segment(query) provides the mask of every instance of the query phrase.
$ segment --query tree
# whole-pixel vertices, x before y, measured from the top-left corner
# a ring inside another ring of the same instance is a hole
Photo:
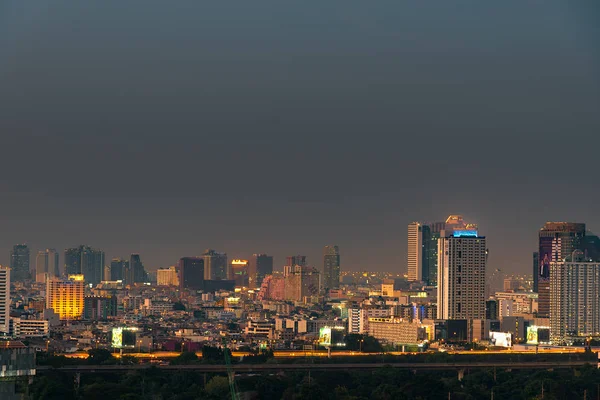
[[[206,394],[214,398],[218,399],[222,399],[227,398],[230,390],[228,378],[220,376],[214,376],[211,380],[206,383],[205,390]]]
[[[173,365],[183,365],[192,364],[198,361],[198,357],[195,352],[194,352],[185,351],[172,360],[170,364]]]
[[[116,359],[112,355],[110,351],[105,349],[92,349],[88,351],[88,357],[87,362],[92,365],[111,364],[116,364]]]
[[[374,352],[382,352],[383,348],[379,341],[372,336],[356,334],[348,334],[345,338],[346,349],[352,351]]]
[[[173,308],[174,311],[186,311],[186,307],[185,306],[182,302],[179,301],[174,303]]]

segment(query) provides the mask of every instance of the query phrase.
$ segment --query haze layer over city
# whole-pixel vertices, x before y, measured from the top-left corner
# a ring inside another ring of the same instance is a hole
[[[478,224],[489,239],[490,267],[516,273],[526,271],[538,228],[547,220],[585,221],[590,229],[600,231],[600,218],[596,212],[595,157],[600,125],[600,50],[596,2],[566,3],[554,0],[541,6],[516,1],[473,3],[467,9],[445,2],[364,4],[351,2],[311,5],[274,2],[241,3],[234,7],[183,0],[176,8],[154,1],[112,4],[9,2],[0,5],[2,63],[0,67],[0,129],[5,150],[2,160],[0,254],[8,254],[11,244],[26,242],[33,248],[68,248],[84,243],[103,249],[111,256],[142,253],[150,270],[171,265],[182,255],[197,255],[210,246],[241,258],[260,251],[273,254],[279,268],[287,254],[301,253],[316,261],[324,244],[336,242],[344,251],[347,270],[406,271],[406,224],[414,220],[435,221],[457,213]]]

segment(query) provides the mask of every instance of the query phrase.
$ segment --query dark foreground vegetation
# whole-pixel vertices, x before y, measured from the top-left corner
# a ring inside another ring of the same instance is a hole
[[[324,371],[314,372],[282,371],[276,374],[236,375],[236,389],[243,399],[309,399],[324,400],[331,399],[350,400],[367,399],[371,400],[424,399],[491,399],[494,391],[494,399],[542,399],[546,400],[557,399],[597,399],[600,382],[600,372],[594,365],[575,369],[537,370],[517,370],[491,369],[466,371],[463,381],[459,381],[457,371],[420,371],[416,373],[390,367],[369,371]],[[156,368],[126,373],[81,374],[79,381],[71,374],[58,371],[45,372],[36,378],[30,388],[31,399],[58,400],[107,400],[111,399],[132,400],[173,400],[226,399],[231,398],[227,377],[223,375],[198,373],[189,371],[162,371]]]
[[[457,355],[442,353],[394,357],[382,354],[365,357],[353,357],[348,360],[338,358],[326,359],[274,359],[269,351],[240,359],[233,359],[232,363],[306,363],[375,362],[389,364],[408,362],[478,362],[494,360],[502,362],[589,360],[590,366],[573,369],[540,370],[487,368],[483,369],[474,368],[466,370],[463,379],[458,381],[458,371],[413,371],[394,368],[390,366],[375,370],[324,371],[312,372],[282,370],[277,373],[251,374],[239,374],[235,376],[236,390],[242,399],[313,399],[370,400],[421,399],[492,399],[511,399],[542,399],[546,400],[557,399],[595,399],[599,397],[600,371],[596,368],[595,353],[522,355],[515,354]],[[147,369],[128,372],[83,373],[77,378],[76,374],[47,369],[38,375],[29,389],[31,400],[68,400],[170,400],[231,399],[227,375],[189,371],[165,371],[155,366]],[[37,358],[40,364],[58,367],[70,364],[104,365],[138,363],[135,358],[115,359],[108,351],[92,350],[87,360],[76,360],[42,354]],[[224,353],[221,349],[205,348],[201,360],[193,353],[183,353],[170,364],[223,363]]]

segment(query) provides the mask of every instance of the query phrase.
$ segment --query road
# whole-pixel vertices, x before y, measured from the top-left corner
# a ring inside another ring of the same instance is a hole
[[[490,362],[432,363],[396,363],[392,364],[378,363],[355,363],[333,364],[268,364],[244,365],[238,364],[230,366],[235,372],[240,373],[301,370],[337,370],[360,369],[376,369],[388,366],[396,368],[415,370],[457,370],[485,368],[516,369],[551,369],[580,367],[591,362],[587,361],[534,362]],[[99,372],[112,371],[141,370],[151,368],[151,365],[119,365],[99,366],[84,365],[80,366],[67,366],[54,369],[48,366],[37,366],[38,374],[53,370],[68,372],[95,373]],[[213,365],[199,364],[197,365],[172,365],[154,366],[162,370],[171,370],[176,371],[189,370],[203,372],[227,372],[227,365]]]

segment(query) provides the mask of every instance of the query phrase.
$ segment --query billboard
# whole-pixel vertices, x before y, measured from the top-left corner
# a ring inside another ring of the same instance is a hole
[[[527,344],[531,344],[535,345],[545,343],[550,343],[549,327],[539,326],[532,325],[527,327]]]
[[[121,348],[134,348],[136,344],[136,336],[137,328],[121,327],[112,328],[111,337],[111,347],[120,349]]]
[[[344,338],[345,332],[345,327],[323,327],[320,329],[319,336],[318,345],[325,347],[338,347],[345,346]]]
[[[490,331],[489,334],[489,340],[491,345],[499,347],[504,347],[508,348],[512,347],[512,334],[510,333],[500,332],[496,332]]]
[[[319,338],[319,345],[324,346],[331,346],[331,337],[332,329],[329,327],[324,327],[320,329]]]

